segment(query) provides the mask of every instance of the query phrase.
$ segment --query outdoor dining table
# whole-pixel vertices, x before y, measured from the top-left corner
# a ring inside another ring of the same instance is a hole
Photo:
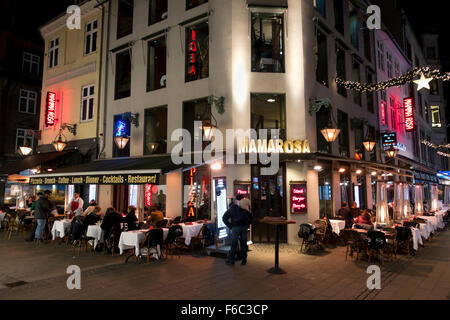
[[[433,216],[418,216],[418,218],[425,220],[426,220],[428,225],[430,229],[430,232],[433,233],[439,228],[439,220],[437,217]]]
[[[183,236],[181,236],[185,239],[185,243],[188,247],[191,243],[191,241],[192,237],[196,237],[204,224],[204,222],[200,223],[194,222],[191,223],[193,224],[187,224],[185,223],[177,224],[182,227],[183,231]],[[211,222],[207,222],[206,224],[211,224]]]
[[[423,243],[420,231],[419,229],[411,227],[410,229],[411,229],[413,240],[413,247],[415,251],[418,251],[419,247],[419,243],[421,245],[423,245]],[[362,234],[367,235],[369,231],[364,229],[353,229],[355,230]],[[385,233],[383,234],[387,234],[388,233],[382,230],[378,230],[374,229],[374,231],[379,231]]]
[[[331,224],[332,230],[335,234],[340,235],[341,230],[344,230],[345,228],[345,221],[343,220],[329,220],[330,224]]]
[[[276,226],[276,232],[275,253],[275,266],[267,271],[268,273],[275,274],[286,274],[286,272],[280,268],[279,267],[279,236],[280,230],[282,225],[296,224],[296,222],[294,221],[289,221],[281,219],[261,219],[260,222],[263,223]]]
[[[98,223],[95,225],[90,225],[87,230],[86,237],[91,238],[93,238],[93,245],[94,249],[97,247],[98,243],[101,239],[102,234],[102,230],[100,226],[101,224],[102,223]]]
[[[124,251],[124,250],[131,249],[135,248],[135,255],[138,256],[140,255],[140,246],[143,241],[144,241],[146,233],[150,230],[148,229],[144,230],[137,230],[125,232],[122,232],[120,238],[118,247],[119,245],[120,254],[122,255]],[[164,240],[166,240],[168,233],[169,229],[167,228],[163,228],[163,236]]]
[[[66,233],[70,233],[71,220],[70,219],[66,219],[64,220],[54,221],[54,223],[51,231],[53,240],[56,240],[57,237],[62,238],[64,238],[66,234]]]

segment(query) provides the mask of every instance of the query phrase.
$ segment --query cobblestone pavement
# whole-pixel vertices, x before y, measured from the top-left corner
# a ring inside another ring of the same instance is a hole
[[[345,248],[340,246],[315,251],[312,255],[299,254],[299,246],[280,245],[280,266],[288,273],[284,275],[273,275],[266,272],[274,264],[274,250],[272,245],[252,245],[247,266],[241,266],[239,262],[233,267],[227,266],[224,259],[189,253],[148,264],[138,264],[133,259],[126,265],[124,256],[113,256],[83,252],[79,258],[73,258],[71,249],[63,245],[26,243],[18,234],[10,241],[4,239],[4,233],[0,233],[0,299],[46,299],[50,300],[71,299],[147,299],[170,300],[174,299],[205,300],[312,300],[419,299],[450,300],[450,231],[443,231],[420,249],[416,256],[399,256],[395,262],[382,264],[382,289],[373,291],[367,290],[366,281],[369,276],[366,272],[369,262],[363,261],[345,260]],[[81,269],[81,290],[68,290],[66,286],[67,277],[66,268],[70,265],[78,265]],[[8,287],[12,283],[20,284],[12,288]]]

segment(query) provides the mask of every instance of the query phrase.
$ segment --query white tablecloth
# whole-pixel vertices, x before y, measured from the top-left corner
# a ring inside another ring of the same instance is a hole
[[[427,223],[421,223],[420,226],[420,230],[421,234],[424,239],[428,240],[430,236],[430,230]]]
[[[102,230],[99,224],[95,224],[97,225],[92,225],[88,226],[86,237],[94,238],[94,247],[95,249],[97,245],[100,240],[101,240]]]
[[[439,218],[434,216],[419,216],[420,219],[422,219],[426,220],[429,226],[431,232],[434,233],[438,229],[440,224],[439,222]]]
[[[200,231],[203,225],[203,223],[200,223],[198,224],[194,222],[192,225],[185,225],[184,223],[180,224],[179,224],[183,229],[183,236],[181,237],[185,238],[185,243],[188,247],[190,245],[192,237],[196,237]]]
[[[119,242],[119,246],[120,254],[123,254],[123,251],[129,249],[135,248],[135,252],[136,256],[139,256],[140,252],[140,245],[143,241],[145,238],[146,233],[150,230],[134,230],[136,231],[122,232],[121,234]],[[164,240],[166,240],[168,233],[169,229],[164,228],[163,230],[163,234]]]
[[[52,229],[52,237],[54,241],[57,237],[61,238],[64,238],[66,234],[70,234],[71,220],[67,219],[64,220],[54,221],[54,223]]]
[[[339,235],[341,230],[345,229],[345,221],[343,220],[329,220],[332,227],[333,232]]]
[[[419,245],[423,245],[423,243],[420,230],[416,228],[411,228],[411,230],[413,237],[413,247],[415,251],[418,251],[419,247]]]

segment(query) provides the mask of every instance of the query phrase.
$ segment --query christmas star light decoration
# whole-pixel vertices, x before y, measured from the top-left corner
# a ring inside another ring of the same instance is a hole
[[[419,80],[416,80],[412,81],[418,85],[417,91],[419,91],[424,88],[430,90],[430,86],[429,83],[434,79],[432,78],[426,78],[424,74],[422,72],[421,77]]]

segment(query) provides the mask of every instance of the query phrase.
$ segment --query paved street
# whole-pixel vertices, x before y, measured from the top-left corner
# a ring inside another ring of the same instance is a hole
[[[299,248],[294,246],[282,246],[280,255],[281,267],[287,271],[287,275],[271,275],[265,271],[273,266],[273,247],[268,245],[254,245],[249,255],[249,262],[247,266],[242,266],[238,263],[233,267],[227,266],[224,259],[205,256],[198,254],[186,254],[163,261],[149,264],[136,264],[133,259],[129,264],[124,264],[125,256],[108,256],[83,252],[80,258],[73,259],[71,249],[63,244],[44,244],[40,245],[24,242],[19,234],[9,241],[4,239],[4,233],[0,233],[0,299],[159,299],[166,300],[177,299],[222,300],[245,299],[251,300],[266,299],[296,300],[323,299],[427,299],[450,300],[450,231],[445,231],[436,236],[421,249],[415,257],[400,256],[395,263],[385,263],[382,267],[382,291],[369,291],[366,287],[368,262],[351,260],[345,261],[345,248],[339,246],[314,255],[303,255],[298,253]],[[70,265],[79,265],[82,271],[81,284],[82,289],[70,291],[66,286],[66,268]],[[14,282],[23,281],[27,283],[10,289],[7,285]]]

